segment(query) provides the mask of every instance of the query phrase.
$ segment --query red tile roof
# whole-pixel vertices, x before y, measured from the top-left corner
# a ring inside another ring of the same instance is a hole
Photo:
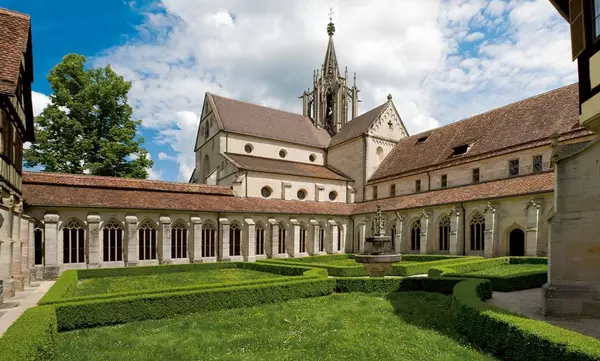
[[[329,147],[337,145],[360,136],[366,132],[373,123],[376,118],[383,112],[388,104],[387,102],[361,115],[350,121],[341,128],[339,132],[332,137]]]
[[[0,8],[0,93],[5,94],[14,94],[18,81],[22,54],[27,51],[30,27],[30,16],[9,10]]]
[[[405,138],[397,144],[371,177],[370,182],[398,176],[403,176],[435,168],[445,167],[540,145],[549,144],[551,135],[555,133],[580,136],[591,135],[592,133],[579,127],[579,103],[578,84],[573,84],[529,98],[435,129]],[[454,146],[472,145],[467,153],[461,156],[452,157]],[[417,139],[427,137],[426,141],[420,143]]]
[[[481,200],[500,198],[532,194],[552,192],[554,187],[554,179],[552,171],[533,175],[529,175],[456,187],[383,199],[354,204],[353,214],[373,213],[376,209],[377,204],[380,204],[382,210],[396,210],[416,208],[422,208],[439,205]]]
[[[300,176],[319,178],[323,179],[344,180],[351,180],[351,179],[339,174],[332,170],[324,166],[304,163],[257,157],[242,155],[238,154],[226,153],[229,157],[243,169],[253,171]]]
[[[255,136],[270,139],[322,148],[326,148],[330,141],[330,137],[326,130],[317,128],[308,117],[302,115],[257,105],[218,96],[207,92],[207,95],[214,103],[216,107],[216,112],[221,120],[226,131]]]

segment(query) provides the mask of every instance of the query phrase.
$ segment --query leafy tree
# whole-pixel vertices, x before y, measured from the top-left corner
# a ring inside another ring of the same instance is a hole
[[[86,173],[98,175],[138,178],[148,178],[147,170],[153,163],[147,151],[141,145],[145,139],[137,136],[136,131],[142,120],[131,120],[132,108],[127,103],[127,94],[132,84],[126,81],[109,67],[85,69],[86,57],[76,54],[69,54],[49,72],[48,78],[52,91],[51,102],[35,120],[36,141],[24,154],[26,167],[42,165],[45,172],[59,172],[77,174]]]

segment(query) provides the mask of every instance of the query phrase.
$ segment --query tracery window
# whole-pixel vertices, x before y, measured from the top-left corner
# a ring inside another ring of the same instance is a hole
[[[157,259],[157,230],[150,220],[146,220],[138,227],[138,240],[139,256],[139,260],[153,260]]]
[[[470,245],[472,251],[479,251],[484,250],[484,244],[485,222],[485,218],[481,213],[477,212],[472,216],[470,223]]]
[[[278,254],[281,254],[286,253],[286,234],[287,236],[286,228],[285,224],[281,223],[279,224],[278,237]]]
[[[115,220],[110,220],[104,225],[103,230],[103,258],[104,262],[122,261],[123,259],[122,255],[123,247],[123,230],[120,224]]]
[[[420,219],[416,219],[413,223],[411,227],[411,250],[415,251],[420,250],[420,244],[421,228],[421,224]]]
[[[302,253],[306,252],[306,246],[307,230],[305,226],[303,225],[300,226],[299,241],[299,252]]]
[[[392,243],[392,248],[395,249],[395,245],[396,241],[395,239],[396,231],[396,226],[397,225],[393,224],[390,230],[391,241]]]
[[[71,219],[63,228],[63,263],[81,263],[85,262],[85,232],[83,223],[76,219]]]
[[[188,258],[188,233],[187,226],[184,221],[178,219],[172,227],[171,232],[171,258],[175,259]]]
[[[238,223],[232,223],[229,229],[229,248],[230,256],[241,256],[241,229]]]
[[[323,226],[321,226],[320,225],[318,235],[319,233],[318,240],[318,246],[319,252],[324,252],[325,248],[325,241],[324,243],[325,237],[325,230]]]
[[[265,253],[265,230],[262,224],[256,224],[255,230],[256,234],[255,244],[256,250],[256,255],[264,255]]]
[[[448,250],[450,230],[450,217],[446,215],[440,220],[439,225],[439,250],[442,251],[446,251]]]
[[[201,246],[202,252],[202,257],[216,257],[216,233],[214,225],[210,222],[205,222],[202,227],[202,242]]]
[[[509,176],[517,176],[519,173],[519,159],[509,160]]]
[[[43,226],[40,222],[36,222],[34,228],[34,265],[43,265],[44,261],[44,231]]]
[[[340,226],[338,226],[338,237],[337,250],[340,251],[341,251],[342,241],[342,230]]]

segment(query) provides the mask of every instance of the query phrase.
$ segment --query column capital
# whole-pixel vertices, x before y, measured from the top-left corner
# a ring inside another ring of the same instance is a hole
[[[271,225],[276,225],[278,224],[277,220],[273,218],[269,218],[268,221]]]
[[[128,215],[125,217],[126,223],[130,224],[135,223],[138,221],[137,216],[133,215]]]
[[[58,223],[59,219],[59,215],[57,214],[48,214],[44,215],[44,222],[47,223]]]
[[[161,224],[164,224],[171,223],[171,218],[168,216],[163,216],[159,217],[159,220]]]
[[[321,184],[315,184],[315,188],[318,190],[324,190],[325,188],[325,186]]]
[[[407,217],[401,214],[397,211],[393,211],[395,212],[396,219],[402,222]]]
[[[219,218],[218,220],[219,224],[224,225],[229,225],[230,223],[230,221],[226,218]]]
[[[199,217],[191,217],[190,220],[191,223],[194,224],[201,224],[202,222],[201,218]]]
[[[431,217],[432,213],[431,212],[424,209],[423,209],[420,214],[420,218],[424,218],[429,219],[427,218]]]
[[[533,199],[533,198],[527,203],[526,210],[528,210],[532,207],[535,207],[536,209],[540,209],[542,206],[543,199]]]
[[[314,219],[310,219],[309,222],[310,224],[314,226],[319,227],[320,225],[318,221]]]
[[[100,221],[101,220],[99,215],[97,214],[88,214],[87,218],[87,222],[90,223],[99,223]],[[127,217],[126,218],[127,220]]]
[[[257,223],[251,218],[247,218],[245,219],[244,220],[247,225],[254,225]]]
[[[484,209],[484,213],[490,212],[495,213],[497,209],[490,203],[492,202],[488,202],[488,203]]]
[[[293,225],[295,225],[299,226],[300,224],[300,222],[296,219],[290,219],[290,223]]]
[[[329,225],[334,226],[338,226],[338,223],[333,220],[329,220],[327,221]]]
[[[463,213],[463,209],[460,207],[453,206],[451,211],[449,212],[449,216],[459,216]]]

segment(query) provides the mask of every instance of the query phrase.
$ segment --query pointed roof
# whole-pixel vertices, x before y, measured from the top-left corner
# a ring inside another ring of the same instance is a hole
[[[19,78],[21,58],[27,51],[30,45],[30,16],[28,15],[5,9],[0,8],[0,49],[3,49],[0,53],[0,94],[6,94],[11,95],[15,93]],[[31,59],[26,59],[28,67],[32,66]]]
[[[389,101],[359,116],[345,124],[336,135],[332,137],[329,147],[333,147],[334,146],[363,135],[386,108],[389,103]]]
[[[221,122],[225,131],[275,140],[321,148],[326,148],[330,141],[330,136],[325,129],[315,127],[311,120],[303,115],[284,111],[227,98],[207,92],[207,96],[213,105],[217,120]]]
[[[338,63],[332,36],[330,34],[322,70],[323,77],[327,77],[329,75],[333,75],[340,76]]]

